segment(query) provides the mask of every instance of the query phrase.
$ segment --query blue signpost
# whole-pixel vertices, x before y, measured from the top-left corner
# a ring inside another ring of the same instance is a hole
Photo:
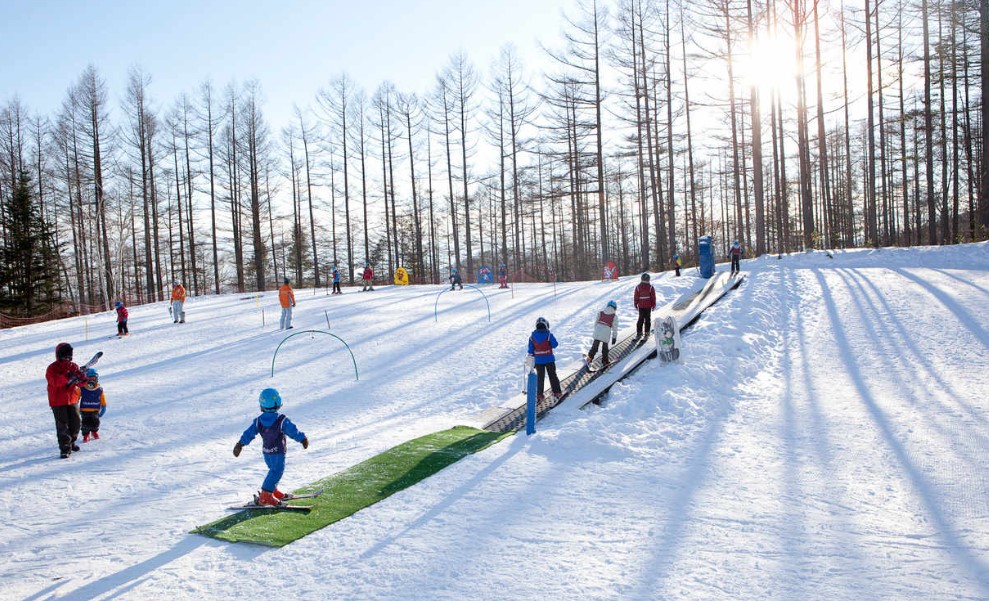
[[[700,275],[704,278],[709,278],[714,275],[715,267],[711,236],[705,235],[698,238],[698,248]]]
[[[536,398],[537,376],[534,370],[531,370],[528,376],[527,389],[526,431],[527,435],[531,435],[535,433],[536,410]]]

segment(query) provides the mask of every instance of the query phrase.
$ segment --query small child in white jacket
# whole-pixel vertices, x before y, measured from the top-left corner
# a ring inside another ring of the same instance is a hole
[[[588,365],[591,363],[600,345],[602,348],[602,360],[605,367],[609,366],[609,340],[612,346],[616,343],[618,329],[616,312],[617,310],[617,304],[614,300],[610,300],[605,307],[598,315],[595,324],[593,334],[594,341],[590,350],[586,358]]]

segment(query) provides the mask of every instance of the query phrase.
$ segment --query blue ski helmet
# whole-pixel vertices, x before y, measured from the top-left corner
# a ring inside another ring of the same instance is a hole
[[[612,308],[617,309],[617,305],[616,301],[612,300],[611,300],[607,303],[607,307],[611,307]]]
[[[281,398],[277,390],[272,388],[266,388],[260,392],[259,401],[260,407],[263,412],[274,412],[281,408],[282,403]]]
[[[92,380],[96,380],[99,378],[99,374],[95,368],[89,368],[86,373],[86,375],[87,379]]]
[[[117,308],[123,307],[123,303],[119,300],[115,302],[114,306]]]
[[[543,317],[539,317],[536,321],[536,329],[539,330],[544,330],[542,329],[549,330],[550,326],[549,322]]]

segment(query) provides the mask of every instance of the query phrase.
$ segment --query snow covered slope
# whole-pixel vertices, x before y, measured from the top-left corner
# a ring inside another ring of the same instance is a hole
[[[536,317],[547,316],[560,343],[560,363],[574,363],[588,350],[595,312],[610,298],[618,300],[620,320],[632,320],[631,296],[635,281],[519,285],[513,293],[489,289],[491,324],[482,296],[473,291],[446,293],[432,311],[441,287],[384,287],[372,293],[298,291],[295,328],[327,329],[351,344],[361,373],[357,382],[345,347],[327,336],[296,336],[282,347],[271,379],[272,352],[285,335],[272,329],[278,296],[231,295],[190,300],[185,325],[171,324],[164,304],[132,308],[130,338],[117,341],[111,313],[0,331],[0,566],[0,576],[11,599],[210,599],[270,595],[357,599],[668,599],[989,599],[989,247],[980,244],[946,248],[818,253],[743,261],[748,281],[708,311],[683,336],[686,360],[679,364],[651,363],[611,389],[604,407],[549,413],[534,436],[515,436],[332,526],[278,550],[226,544],[187,533],[257,489],[265,472],[256,442],[235,460],[230,448],[256,412],[257,393],[269,385],[281,390],[285,411],[313,441],[308,451],[290,448],[284,486],[291,489],[332,474],[410,438],[461,423],[519,393],[521,356]],[[78,359],[104,349],[100,371],[108,402],[101,438],[67,460],[58,459],[43,375],[58,341],[74,343]],[[660,304],[674,300],[697,279],[688,275],[655,279]]]

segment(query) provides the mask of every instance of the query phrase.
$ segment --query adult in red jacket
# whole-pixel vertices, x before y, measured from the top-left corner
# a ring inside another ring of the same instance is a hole
[[[80,429],[80,415],[78,407],[79,388],[87,382],[86,376],[72,360],[74,348],[68,343],[63,342],[56,346],[56,361],[49,365],[46,372],[48,399],[55,419],[57,439],[62,458],[68,458],[71,452],[80,450],[76,442]]]
[[[372,282],[373,276],[373,270],[367,262],[363,271],[362,277],[363,281],[363,287],[362,291],[373,291],[373,286]]]
[[[651,329],[651,312],[656,306],[656,296],[654,287],[649,283],[650,277],[648,273],[643,273],[641,277],[641,281],[636,287],[634,291],[633,302],[634,306],[638,309],[639,315],[636,326],[636,337],[649,336]]]

